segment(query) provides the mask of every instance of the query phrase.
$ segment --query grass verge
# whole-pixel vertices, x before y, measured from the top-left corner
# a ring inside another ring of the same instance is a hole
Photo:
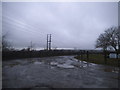
[[[81,60],[82,61],[86,61],[92,63],[105,65],[116,66],[114,67],[119,67],[120,58],[118,59],[111,58],[107,58],[107,63],[105,64],[104,55],[102,54],[89,54],[89,58],[88,60],[86,54],[83,54],[82,57],[79,55],[74,57],[77,59]]]

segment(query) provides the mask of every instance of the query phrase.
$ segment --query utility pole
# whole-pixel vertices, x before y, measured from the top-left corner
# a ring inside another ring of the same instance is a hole
[[[49,50],[51,50],[51,35],[50,33],[49,44]]]
[[[32,49],[32,40],[30,43],[30,52]]]
[[[51,34],[47,34],[47,50],[51,50]]]
[[[47,35],[47,51],[48,49],[48,33]]]

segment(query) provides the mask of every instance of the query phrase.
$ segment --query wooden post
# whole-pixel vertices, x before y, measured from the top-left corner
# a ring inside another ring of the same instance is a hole
[[[104,59],[106,65],[107,63],[107,59],[106,50],[104,50]]]
[[[118,60],[118,50],[116,53],[117,57],[116,57]]]
[[[83,53],[81,51],[81,59],[83,59]]]
[[[117,55],[118,67],[120,67],[120,61],[118,57],[118,56],[120,53],[118,50]],[[119,68],[119,70],[120,70],[120,69]]]
[[[89,52],[87,50],[87,61],[89,61]]]
[[[87,51],[87,66],[89,66],[89,51]]]

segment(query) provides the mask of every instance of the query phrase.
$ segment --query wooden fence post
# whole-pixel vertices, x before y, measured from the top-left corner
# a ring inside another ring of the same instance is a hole
[[[107,59],[106,50],[104,50],[104,59],[106,65],[107,63]]]
[[[118,50],[116,53],[117,57],[116,57],[118,60]]]
[[[87,61],[89,61],[89,52],[87,50]]]
[[[81,61],[83,58],[83,53],[81,51]]]

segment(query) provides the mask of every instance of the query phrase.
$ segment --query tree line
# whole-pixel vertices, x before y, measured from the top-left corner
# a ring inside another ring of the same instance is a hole
[[[98,38],[97,38],[95,47],[98,48],[103,48],[103,50],[112,50],[116,52],[120,52],[120,26],[118,27],[111,27],[104,31],[104,33],[101,33]]]

